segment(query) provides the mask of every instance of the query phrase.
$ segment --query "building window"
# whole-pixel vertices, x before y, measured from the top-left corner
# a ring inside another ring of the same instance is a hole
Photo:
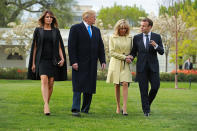
[[[14,56],[13,54],[9,54],[7,58],[7,60],[23,60],[23,57],[17,53],[14,53]]]

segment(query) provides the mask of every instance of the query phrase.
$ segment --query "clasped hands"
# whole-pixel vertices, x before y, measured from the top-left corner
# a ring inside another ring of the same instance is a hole
[[[134,56],[129,55],[127,56],[126,57],[125,61],[130,64],[134,58],[132,57]]]

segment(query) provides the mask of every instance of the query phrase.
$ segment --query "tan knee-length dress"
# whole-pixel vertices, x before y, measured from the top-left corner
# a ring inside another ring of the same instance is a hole
[[[122,82],[128,82],[128,83],[132,82],[132,76],[130,66],[125,60],[126,56],[129,55],[132,47],[132,37],[130,36],[121,36],[113,35],[110,37],[109,44],[109,50],[111,57],[108,70],[107,78],[106,82],[109,83],[119,84]]]

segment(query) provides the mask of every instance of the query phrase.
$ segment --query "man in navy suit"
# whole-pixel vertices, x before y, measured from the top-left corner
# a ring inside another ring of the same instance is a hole
[[[131,53],[132,59],[136,57],[137,55],[137,66],[136,64],[137,72],[137,80],[139,84],[140,92],[141,96],[142,108],[145,116],[149,116],[151,103],[152,103],[157,93],[160,86],[159,66],[157,55],[158,52],[160,55],[164,55],[164,51],[161,38],[160,35],[152,32],[151,31],[153,24],[152,20],[148,18],[146,18],[141,21],[141,26],[140,28],[142,33],[140,34],[135,35],[133,39],[133,47]],[[149,87],[149,81],[151,85],[151,87],[150,91],[148,91]]]
[[[73,25],[70,30],[68,42],[68,50],[70,62],[70,64],[72,67],[72,78],[73,92],[73,96],[72,115],[76,116],[80,116],[80,111],[84,113],[88,113],[89,111],[92,98],[92,94],[96,93],[96,89],[97,67],[97,61],[99,60],[101,64],[102,69],[106,68],[105,67],[106,59],[105,61],[105,56],[104,45],[102,40],[100,30],[96,27],[92,25],[95,24],[96,17],[96,13],[92,10],[88,10],[83,13],[82,16],[83,21],[79,24]],[[81,93],[83,93],[83,103],[81,108],[80,110],[81,98]]]

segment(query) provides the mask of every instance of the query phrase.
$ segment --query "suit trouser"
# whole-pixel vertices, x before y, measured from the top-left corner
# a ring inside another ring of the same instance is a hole
[[[157,93],[160,86],[160,81],[159,72],[154,72],[148,67],[150,66],[145,66],[144,71],[142,72],[138,72],[137,75],[137,79],[139,84],[141,97],[142,108],[144,113],[149,113],[150,111],[150,106],[154,99]],[[149,87],[149,81],[151,85],[151,89],[148,93]]]
[[[88,112],[90,108],[92,98],[92,94],[87,93],[83,93],[83,104],[81,110],[83,112],[89,113]],[[73,92],[73,101],[72,110],[70,111],[76,111],[80,112],[81,97],[81,92]]]

